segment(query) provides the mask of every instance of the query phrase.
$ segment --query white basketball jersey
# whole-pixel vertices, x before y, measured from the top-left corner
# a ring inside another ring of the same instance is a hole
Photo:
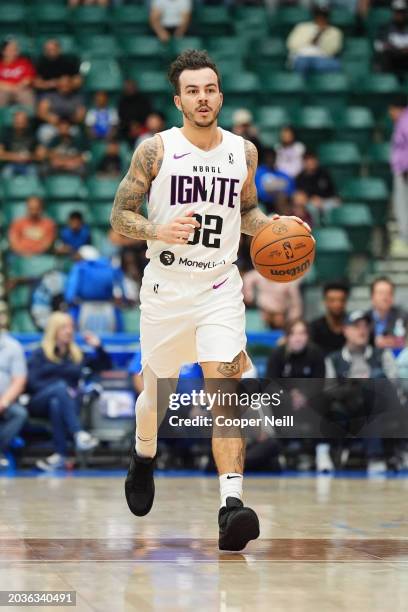
[[[202,150],[194,145],[184,136],[179,128],[175,127],[160,133],[164,148],[162,165],[157,176],[153,181],[148,196],[147,208],[149,221],[159,224],[167,224],[177,217],[184,216],[187,211],[193,211],[201,227],[194,232],[186,244],[168,244],[158,240],[148,241],[147,258],[167,271],[200,271],[204,273],[212,271],[223,272],[222,267],[229,267],[237,258],[241,229],[240,194],[248,173],[243,138],[219,128],[222,134],[222,142],[215,148],[209,151]]]

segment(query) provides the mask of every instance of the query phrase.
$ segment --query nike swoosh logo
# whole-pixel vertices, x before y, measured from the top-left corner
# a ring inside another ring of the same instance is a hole
[[[185,153],[180,155],[174,154],[173,157],[175,159],[180,159],[186,156],[192,154],[189,152],[187,153]]]
[[[217,284],[215,284],[213,285],[213,289],[216,289],[223,285],[228,279],[227,277],[226,279],[225,279],[221,282]]]
[[[233,476],[227,475],[227,479],[239,478],[242,476]]]

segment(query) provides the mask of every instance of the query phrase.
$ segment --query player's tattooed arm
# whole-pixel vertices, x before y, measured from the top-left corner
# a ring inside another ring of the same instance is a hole
[[[241,191],[241,232],[253,236],[260,229],[272,221],[259,209],[257,193],[255,182],[255,177],[258,161],[258,155],[256,147],[252,142],[245,140],[245,151],[248,173],[248,175]]]
[[[160,136],[155,136],[142,142],[133,155],[129,170],[121,182],[116,193],[111,214],[111,224],[114,230],[120,234],[135,239],[157,239],[159,226],[150,222],[140,213],[145,197],[149,190],[151,183],[160,170],[163,158],[163,144]]]

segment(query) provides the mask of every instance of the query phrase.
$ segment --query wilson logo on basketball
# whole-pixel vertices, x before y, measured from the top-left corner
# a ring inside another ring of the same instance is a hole
[[[306,261],[299,265],[292,267],[293,268],[277,269],[271,268],[270,271],[271,276],[285,276],[287,275],[292,276],[296,276],[300,274],[305,272],[311,265],[310,260],[306,260]]]

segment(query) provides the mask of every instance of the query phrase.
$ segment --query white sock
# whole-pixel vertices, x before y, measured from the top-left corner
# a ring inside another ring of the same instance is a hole
[[[149,458],[153,458],[156,454],[157,448],[157,435],[150,439],[143,439],[139,437],[136,430],[135,443],[135,448],[136,452],[139,457]]]
[[[226,474],[222,474],[219,478],[220,489],[221,507],[226,505],[226,501],[227,497],[235,497],[242,501],[243,478],[243,474],[233,473],[228,473]]]

